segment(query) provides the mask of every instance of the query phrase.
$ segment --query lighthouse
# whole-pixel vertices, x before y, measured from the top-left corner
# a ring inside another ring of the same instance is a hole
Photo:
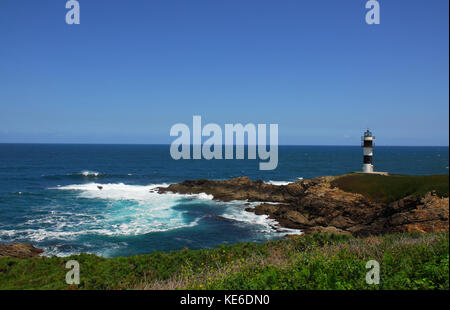
[[[375,137],[373,136],[371,131],[368,128],[366,132],[364,132],[364,136],[361,138],[362,142],[363,152],[363,173],[374,173],[372,157],[373,159],[373,150]]]

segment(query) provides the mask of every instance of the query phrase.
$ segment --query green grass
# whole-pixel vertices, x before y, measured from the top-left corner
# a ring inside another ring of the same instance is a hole
[[[167,253],[158,252],[152,254],[113,258],[103,258],[93,255],[83,254],[66,258],[53,257],[24,259],[0,258],[0,289],[444,289],[449,290],[449,234],[443,233],[424,234],[410,233],[358,239],[351,237],[319,234],[308,235],[260,244],[245,243],[213,249],[197,250],[184,250]],[[80,263],[81,283],[77,286],[70,286],[65,283],[65,263],[73,258]],[[366,284],[365,277],[367,271],[365,267],[366,261],[376,259],[381,265],[380,284],[375,286]]]
[[[442,197],[448,197],[449,193],[449,175],[410,176],[404,175],[391,175],[387,176],[379,175],[361,174],[357,173],[341,176],[332,182],[332,186],[335,186],[345,191],[362,194],[368,198],[376,201],[389,203],[400,199],[410,195],[422,196],[431,191],[435,190],[438,195]]]

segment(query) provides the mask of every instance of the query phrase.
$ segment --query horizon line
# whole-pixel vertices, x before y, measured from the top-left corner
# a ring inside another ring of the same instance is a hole
[[[66,142],[0,142],[0,145],[126,145],[159,146],[170,146],[170,143],[88,143]],[[333,144],[280,144],[277,146],[329,146],[352,147],[361,147],[360,144],[351,145]],[[449,147],[449,145],[375,145],[375,147],[413,147]],[[189,144],[190,147],[194,146],[193,144]],[[242,146],[249,146],[247,143]],[[223,147],[228,145],[222,144]],[[233,143],[233,147],[238,145],[234,144]],[[258,146],[256,145],[250,145],[253,146]],[[202,146],[202,144],[199,145]]]

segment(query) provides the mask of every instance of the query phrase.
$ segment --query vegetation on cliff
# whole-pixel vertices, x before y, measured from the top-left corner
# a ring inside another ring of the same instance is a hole
[[[156,252],[152,254],[112,258],[104,258],[93,255],[83,254],[65,258],[57,257],[47,257],[23,259],[13,258],[0,258],[0,289],[254,289],[449,289],[449,236],[446,232],[428,234],[408,233],[358,239],[350,236],[319,234],[298,236],[261,244],[246,243],[212,249],[175,251],[168,253]],[[70,286],[65,283],[65,263],[72,259],[78,260],[80,267],[80,286]],[[368,270],[364,267],[369,260],[377,260],[381,265],[379,285],[368,285],[364,279]]]
[[[337,178],[331,182],[332,186],[336,186],[342,190],[349,192],[361,194],[368,198],[378,202],[390,203],[401,199],[408,196],[424,197],[427,192],[435,191],[438,196],[443,197],[449,197],[449,175],[431,175],[423,176],[401,175],[389,175],[387,176],[381,175],[356,173],[342,176]]]

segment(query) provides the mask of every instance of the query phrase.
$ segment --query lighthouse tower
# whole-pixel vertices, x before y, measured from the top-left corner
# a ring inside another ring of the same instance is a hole
[[[362,138],[362,144],[364,157],[363,158],[363,172],[366,173],[372,173],[374,172],[373,165],[372,156],[373,158],[373,149],[375,137],[374,137],[369,129],[367,129],[367,130]]]

